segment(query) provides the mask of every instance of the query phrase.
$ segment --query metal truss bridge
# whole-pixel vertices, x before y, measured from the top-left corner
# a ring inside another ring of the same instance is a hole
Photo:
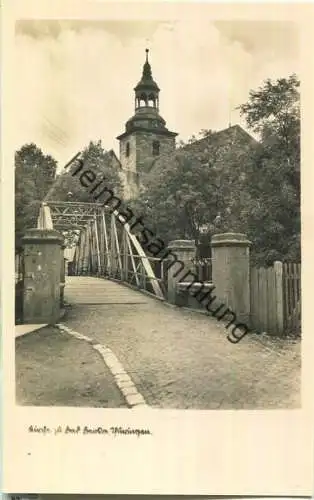
[[[75,275],[87,275],[119,280],[120,281],[152,294],[160,299],[164,299],[166,294],[166,263],[160,259],[147,256],[138,239],[130,230],[130,226],[117,211],[96,203],[47,201],[42,203],[38,219],[38,229],[55,229],[63,233],[67,231],[77,231],[78,237],[74,256],[72,272]]]

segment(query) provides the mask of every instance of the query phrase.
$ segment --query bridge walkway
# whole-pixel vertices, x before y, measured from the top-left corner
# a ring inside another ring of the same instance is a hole
[[[78,276],[66,276],[65,297],[66,302],[73,305],[110,305],[108,304],[117,305],[132,305],[150,303],[151,298],[146,295],[114,281],[101,278]]]

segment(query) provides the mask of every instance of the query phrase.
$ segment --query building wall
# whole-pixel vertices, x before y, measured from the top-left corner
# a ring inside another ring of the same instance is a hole
[[[127,170],[129,171],[136,172],[136,137],[135,133],[134,133],[120,140],[120,161],[123,170]],[[130,152],[129,156],[126,155],[127,145],[129,142]]]
[[[144,170],[145,172],[145,167],[147,164],[147,160],[154,159],[153,152],[153,142],[158,141],[160,145],[159,155],[167,154],[171,154],[175,149],[175,137],[162,135],[157,133],[151,132],[137,132],[136,145],[137,166],[137,170],[139,173]]]
[[[128,200],[135,197],[138,193],[138,175],[137,173],[130,170],[122,170],[120,174],[120,176],[123,186],[123,196],[125,200]]]
[[[162,135],[157,132],[136,131],[120,140],[120,160],[122,167],[122,181],[124,185],[124,196],[128,199],[137,195],[141,174],[145,172],[154,159],[153,152],[153,142],[158,141],[160,145],[159,151],[160,155],[167,154],[171,154],[175,149],[175,137]],[[129,145],[129,156],[126,155],[127,147],[127,142]]]

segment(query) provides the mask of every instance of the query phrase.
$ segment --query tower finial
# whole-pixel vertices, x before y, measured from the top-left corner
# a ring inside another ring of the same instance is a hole
[[[147,48],[145,49],[146,55],[146,62],[148,62],[148,57],[149,49]]]

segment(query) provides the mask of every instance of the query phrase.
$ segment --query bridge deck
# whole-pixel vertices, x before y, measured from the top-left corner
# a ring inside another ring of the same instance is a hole
[[[293,345],[286,342],[270,342],[270,348],[263,343],[257,335],[249,334],[237,345],[228,342],[225,326],[213,318],[184,309],[176,308],[115,282],[92,277],[68,277],[65,289],[65,299],[73,305],[62,322],[72,330],[89,337],[94,343],[104,345],[114,353],[150,406],[161,408],[227,409],[238,408],[291,408],[299,406],[300,386],[300,347],[297,343]]]
[[[66,279],[65,296],[65,300],[69,303],[74,305],[77,304],[101,305],[110,304],[140,304],[147,303],[150,299],[144,294],[113,281],[92,277],[72,277],[68,276]]]

